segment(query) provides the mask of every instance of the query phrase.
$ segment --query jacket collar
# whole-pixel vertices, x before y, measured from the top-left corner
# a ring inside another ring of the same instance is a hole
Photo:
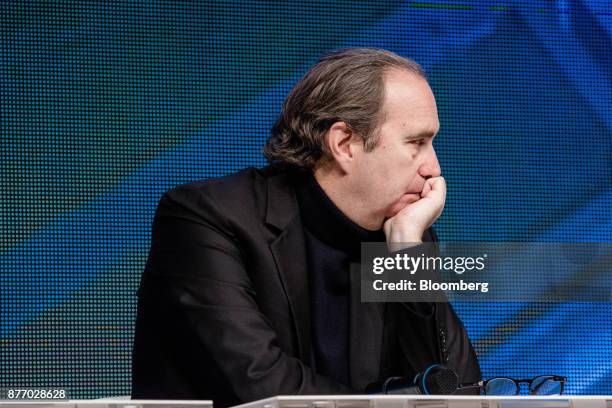
[[[299,215],[299,208],[296,196],[292,184],[292,175],[291,171],[284,171],[271,175],[267,180],[266,208],[265,219],[266,224],[270,225],[282,231]],[[269,170],[274,172],[274,169]]]

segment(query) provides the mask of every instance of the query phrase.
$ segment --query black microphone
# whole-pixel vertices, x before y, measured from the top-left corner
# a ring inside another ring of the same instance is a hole
[[[430,366],[422,373],[417,374],[413,380],[403,377],[391,377],[385,380],[370,384],[366,389],[366,393],[371,394],[396,395],[448,395],[452,394],[457,390],[458,384],[458,376],[453,370],[441,365],[436,364]]]

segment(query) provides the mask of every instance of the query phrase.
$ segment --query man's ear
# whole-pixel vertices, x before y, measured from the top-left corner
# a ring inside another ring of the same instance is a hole
[[[357,146],[355,142],[361,141],[359,137],[348,127],[346,123],[339,121],[341,122],[336,122],[330,127],[326,136],[326,142],[330,153],[334,160],[341,169],[348,173],[350,166],[353,162]]]

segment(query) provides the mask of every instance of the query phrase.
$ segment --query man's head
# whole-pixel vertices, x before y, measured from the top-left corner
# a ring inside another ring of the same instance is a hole
[[[368,151],[372,151],[377,142],[377,129],[382,119],[382,109],[385,92],[384,76],[387,71],[393,68],[403,69],[424,78],[425,74],[417,63],[385,50],[368,48],[351,48],[330,53],[321,58],[297,83],[285,100],[280,115],[272,130],[264,151],[268,161],[295,165],[312,169],[320,159],[332,159],[324,139],[331,125],[336,122],[344,122],[358,137],[362,138]]]
[[[440,168],[431,142],[439,127],[435,99],[420,67],[415,63],[384,50],[366,49],[350,49],[327,55],[305,75],[288,97],[266,148],[266,155],[270,161],[279,161],[313,169],[319,183],[334,202],[348,217],[367,229],[378,229],[386,219],[394,216],[407,205],[419,200],[427,178],[440,176]]]

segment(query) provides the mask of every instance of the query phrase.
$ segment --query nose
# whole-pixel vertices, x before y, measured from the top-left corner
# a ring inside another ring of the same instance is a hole
[[[441,174],[441,169],[434,148],[430,144],[429,152],[424,158],[424,160],[419,169],[420,175],[426,179],[433,177],[439,177]]]

